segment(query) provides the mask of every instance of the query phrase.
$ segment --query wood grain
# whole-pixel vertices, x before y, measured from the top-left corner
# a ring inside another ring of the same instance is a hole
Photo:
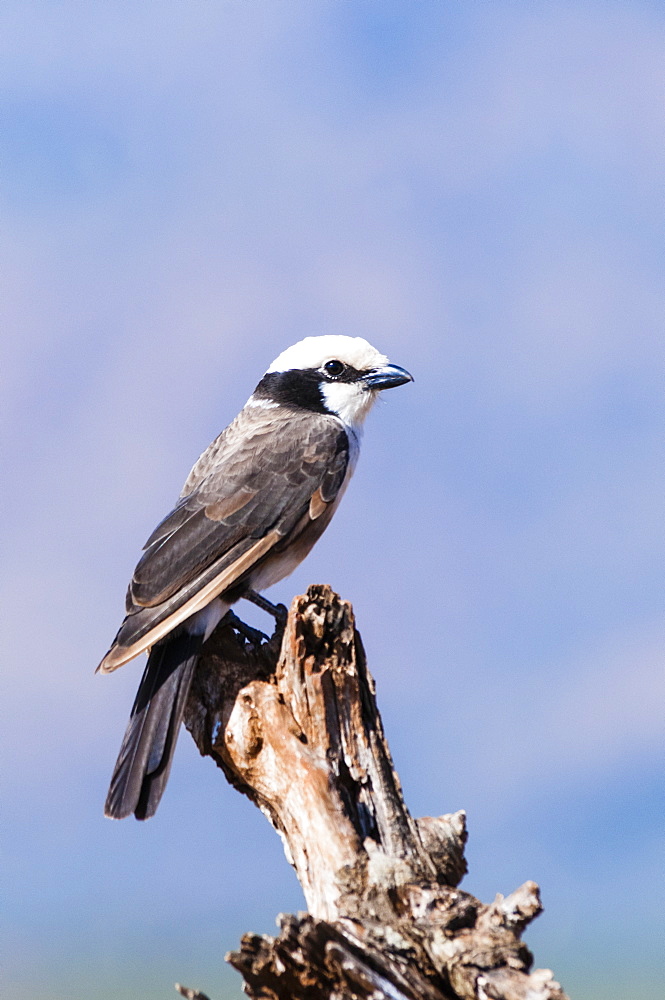
[[[220,627],[208,642],[191,691],[185,720],[202,754],[212,757],[231,783],[261,809],[279,834],[304,891],[309,913],[282,917],[277,937],[247,935],[228,959],[242,974],[249,997],[300,1000],[356,998],[426,1000],[565,1000],[565,995],[549,970],[531,971],[532,956],[519,935],[541,910],[538,886],[530,882],[487,906],[457,887],[466,871],[464,856],[466,833],[464,812],[414,820],[406,807],[377,709],[374,685],[350,605],[325,586],[314,586],[292,602],[284,635],[254,646],[228,627]]]

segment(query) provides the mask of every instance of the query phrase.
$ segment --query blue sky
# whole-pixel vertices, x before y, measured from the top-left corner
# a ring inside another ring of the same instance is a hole
[[[546,910],[526,936],[540,966],[551,967],[576,1000],[653,1000],[662,991],[663,823],[663,346],[664,14],[653,3],[395,3],[376,0],[119,3],[9,3],[0,12],[1,174],[0,445],[5,476],[2,594],[4,817],[4,975],[15,1000],[169,997],[175,979],[202,988],[217,1000],[240,995],[239,979],[221,960],[244,931],[270,932],[276,914],[304,906],[297,884],[264,817],[228,787],[183,734],[165,800],[149,824],[104,821],[101,805],[141,669],[136,663],[107,678],[92,675],[119,624],[127,580],[144,540],[172,503],[195,457],[238,410],[273,357],[305,334],[362,335],[414,373],[416,384],[389,394],[371,416],[359,469],[334,523],[304,565],[268,595],[285,602],[312,582],[329,582],[354,604],[407,803],[417,816],[466,808],[470,828],[468,889],[488,900],[531,877],[540,883]]]

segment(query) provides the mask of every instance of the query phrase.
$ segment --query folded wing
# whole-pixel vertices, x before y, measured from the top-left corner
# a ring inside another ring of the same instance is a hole
[[[324,415],[302,414],[295,411],[245,408],[199,459],[191,473],[178,504],[150,535],[129,587],[127,597],[127,614],[111,649],[98,668],[106,673],[142,652],[215,597],[239,583],[278,546],[289,543],[289,535],[302,532],[309,520],[319,518],[322,508],[333,502],[345,479],[349,458],[349,443],[345,430],[335,418]]]

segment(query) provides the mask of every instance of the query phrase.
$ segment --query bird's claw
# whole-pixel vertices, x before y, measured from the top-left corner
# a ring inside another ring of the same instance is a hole
[[[257,592],[249,589],[243,596],[247,600],[263,610],[274,618],[276,625],[274,635],[281,637],[285,628],[288,616],[288,610],[284,604],[274,604]]]
[[[225,617],[224,623],[234,629],[240,635],[247,639],[250,644],[257,647],[269,641],[269,637],[259,630],[248,625],[230,610]]]

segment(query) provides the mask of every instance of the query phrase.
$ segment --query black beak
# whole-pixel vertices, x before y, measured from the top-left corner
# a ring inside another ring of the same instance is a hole
[[[385,365],[373,369],[363,376],[363,381],[367,387],[376,390],[381,390],[397,386],[413,381],[413,377],[409,372],[397,365]]]

